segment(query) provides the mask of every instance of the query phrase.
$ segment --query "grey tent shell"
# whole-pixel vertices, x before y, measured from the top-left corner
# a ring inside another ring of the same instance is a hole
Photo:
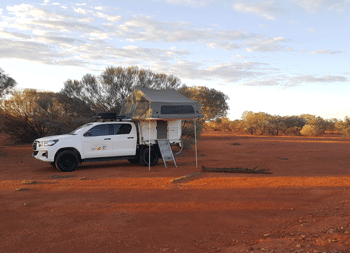
[[[129,117],[132,119],[192,119],[205,117],[201,112],[199,103],[196,101],[188,98],[173,89],[159,90],[141,88],[139,89],[135,89],[133,93],[123,101],[123,106],[120,115],[124,115]]]

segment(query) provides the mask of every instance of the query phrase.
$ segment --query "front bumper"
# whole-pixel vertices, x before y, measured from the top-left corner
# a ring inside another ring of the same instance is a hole
[[[38,147],[38,142],[34,142],[33,145],[33,150],[32,157],[33,157],[40,160],[47,162],[54,162],[53,152],[48,152],[50,151],[47,147],[43,148],[44,147]],[[52,154],[51,156],[49,155]]]

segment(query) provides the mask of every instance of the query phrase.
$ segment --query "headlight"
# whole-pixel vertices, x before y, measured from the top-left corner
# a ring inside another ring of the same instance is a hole
[[[50,140],[48,141],[44,141],[39,143],[39,147],[44,146],[44,147],[51,146],[55,145],[59,140]]]

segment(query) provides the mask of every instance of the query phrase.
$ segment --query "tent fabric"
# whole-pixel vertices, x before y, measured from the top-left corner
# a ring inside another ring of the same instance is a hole
[[[173,89],[159,90],[141,88],[139,89],[135,89],[133,93],[123,101],[123,106],[120,115],[124,115],[129,117],[132,119],[192,119],[205,117],[201,112],[199,103],[196,101],[188,98]]]

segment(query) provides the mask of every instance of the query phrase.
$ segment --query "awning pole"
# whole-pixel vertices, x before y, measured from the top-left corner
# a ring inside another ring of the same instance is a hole
[[[150,168],[151,154],[151,136],[150,138],[151,134],[151,129],[150,131],[151,126],[151,122],[149,119],[149,171],[150,173]]]
[[[197,152],[197,142],[196,127],[196,121],[198,120],[194,119],[194,123],[195,137],[195,149],[196,163],[196,169],[198,167]]]

